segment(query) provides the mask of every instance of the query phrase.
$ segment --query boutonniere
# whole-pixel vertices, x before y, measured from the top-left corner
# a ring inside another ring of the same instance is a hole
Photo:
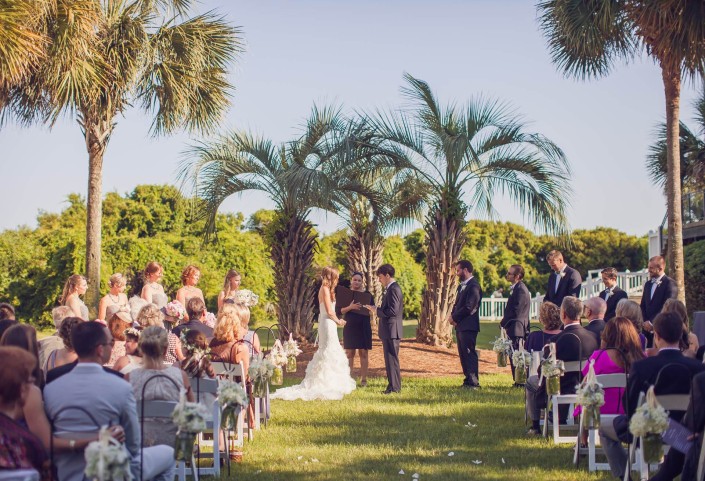
[[[566,273],[565,271],[561,271],[563,272],[558,272],[556,273],[561,279],[565,277]]]
[[[659,285],[663,282],[662,281],[661,279],[656,280],[655,278],[652,282],[657,286],[655,287],[661,286]]]

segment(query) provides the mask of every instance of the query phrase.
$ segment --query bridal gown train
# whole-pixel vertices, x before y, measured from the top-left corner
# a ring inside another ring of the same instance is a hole
[[[328,317],[322,302],[320,308],[318,334],[318,349],[307,367],[304,380],[298,385],[279,389],[271,395],[271,399],[296,400],[340,400],[355,389],[356,383],[350,375],[348,360],[343,348],[340,344],[337,332],[337,325]]]

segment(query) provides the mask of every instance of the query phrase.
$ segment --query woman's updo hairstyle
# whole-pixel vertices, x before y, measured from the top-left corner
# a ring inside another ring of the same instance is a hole
[[[150,326],[142,331],[138,344],[138,346],[144,357],[147,357],[154,360],[161,360],[165,354],[168,347],[168,332],[163,328],[155,326]]]

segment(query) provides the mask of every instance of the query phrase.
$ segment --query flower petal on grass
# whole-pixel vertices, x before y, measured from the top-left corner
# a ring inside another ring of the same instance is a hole
[[[419,479],[419,477],[420,477],[418,473],[414,473],[412,476],[412,479]]]
[[[472,463],[477,465],[482,464],[482,461],[480,460],[473,460]]]
[[[451,451],[451,452],[448,453],[448,456],[451,457],[455,455],[455,453]]]
[[[404,469],[400,470],[398,474],[401,475],[405,474],[404,470],[402,470]]]
[[[502,464],[506,464],[504,458],[501,458]]]

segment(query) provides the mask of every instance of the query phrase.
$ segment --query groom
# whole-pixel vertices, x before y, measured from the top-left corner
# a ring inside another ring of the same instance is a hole
[[[403,297],[401,289],[394,279],[395,269],[391,264],[383,264],[377,270],[377,275],[380,282],[385,289],[385,293],[380,307],[370,305],[364,306],[369,310],[376,313],[379,319],[379,337],[382,342],[388,385],[383,394],[397,393],[401,392],[401,378],[398,354],[403,331],[402,319],[403,311]]]

